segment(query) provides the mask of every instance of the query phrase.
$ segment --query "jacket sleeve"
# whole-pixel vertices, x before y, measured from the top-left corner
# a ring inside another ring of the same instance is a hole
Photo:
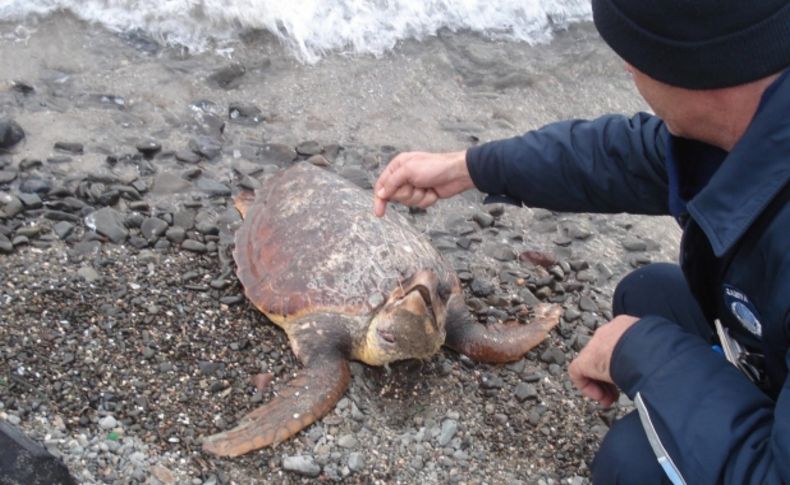
[[[517,137],[488,143],[469,149],[467,153],[467,165],[473,181],[478,189],[492,195],[509,197],[530,206],[562,211],[607,212],[625,212],[647,214],[668,214],[667,176],[664,161],[664,154],[669,134],[663,122],[657,117],[641,113],[631,118],[616,115],[606,116],[590,121],[573,120],[555,123]]]
[[[745,484],[750,483],[771,484],[790,483],[790,382],[786,381],[776,403],[755,386],[737,369],[699,337],[686,332],[678,325],[661,317],[646,316],[625,332],[615,348],[611,364],[611,374],[616,384],[632,399],[639,393],[641,400],[646,404],[655,433],[687,484]],[[786,362],[790,366],[790,352]]]

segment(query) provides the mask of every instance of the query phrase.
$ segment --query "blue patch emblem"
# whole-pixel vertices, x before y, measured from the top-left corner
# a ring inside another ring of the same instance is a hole
[[[744,293],[729,285],[724,285],[724,301],[726,306],[741,325],[752,334],[758,337],[762,337],[762,326],[758,317],[756,309]]]

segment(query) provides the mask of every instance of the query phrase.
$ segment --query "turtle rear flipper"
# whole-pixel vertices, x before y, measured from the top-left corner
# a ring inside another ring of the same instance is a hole
[[[207,437],[203,443],[203,450],[218,456],[238,456],[254,450],[279,443],[294,435],[331,411],[347,389],[350,381],[349,355],[351,339],[345,325],[348,317],[338,314],[318,314],[306,316],[288,325],[288,331],[293,350],[304,366],[272,400],[243,417],[234,429]]]
[[[508,324],[500,323],[487,326],[473,321],[461,299],[457,298],[450,302],[446,327],[447,337],[444,345],[479,362],[500,363],[515,361],[544,340],[551,329],[559,323],[561,309],[558,305],[540,304],[534,308],[535,317],[528,324]]]

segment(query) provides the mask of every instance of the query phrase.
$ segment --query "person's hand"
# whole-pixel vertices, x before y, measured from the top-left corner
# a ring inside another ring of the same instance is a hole
[[[640,319],[629,315],[619,315],[608,323],[598,328],[589,342],[571,363],[568,368],[568,373],[573,384],[585,396],[594,400],[607,407],[613,404],[618,398],[619,392],[610,375],[610,365],[613,351],[616,345],[626,330]]]
[[[466,165],[466,151],[445,153],[406,152],[398,155],[390,162],[378,178],[374,188],[374,211],[376,216],[383,217],[388,201],[398,202],[410,207],[426,208],[441,198],[447,198],[474,187]]]

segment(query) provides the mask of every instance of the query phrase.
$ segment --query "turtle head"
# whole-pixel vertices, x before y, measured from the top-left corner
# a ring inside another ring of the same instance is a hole
[[[382,365],[393,361],[414,358],[426,358],[436,353],[445,341],[446,304],[448,295],[440,286],[439,278],[434,272],[425,270],[417,273],[397,287],[374,315],[370,323],[365,340],[362,360],[372,365]]]

